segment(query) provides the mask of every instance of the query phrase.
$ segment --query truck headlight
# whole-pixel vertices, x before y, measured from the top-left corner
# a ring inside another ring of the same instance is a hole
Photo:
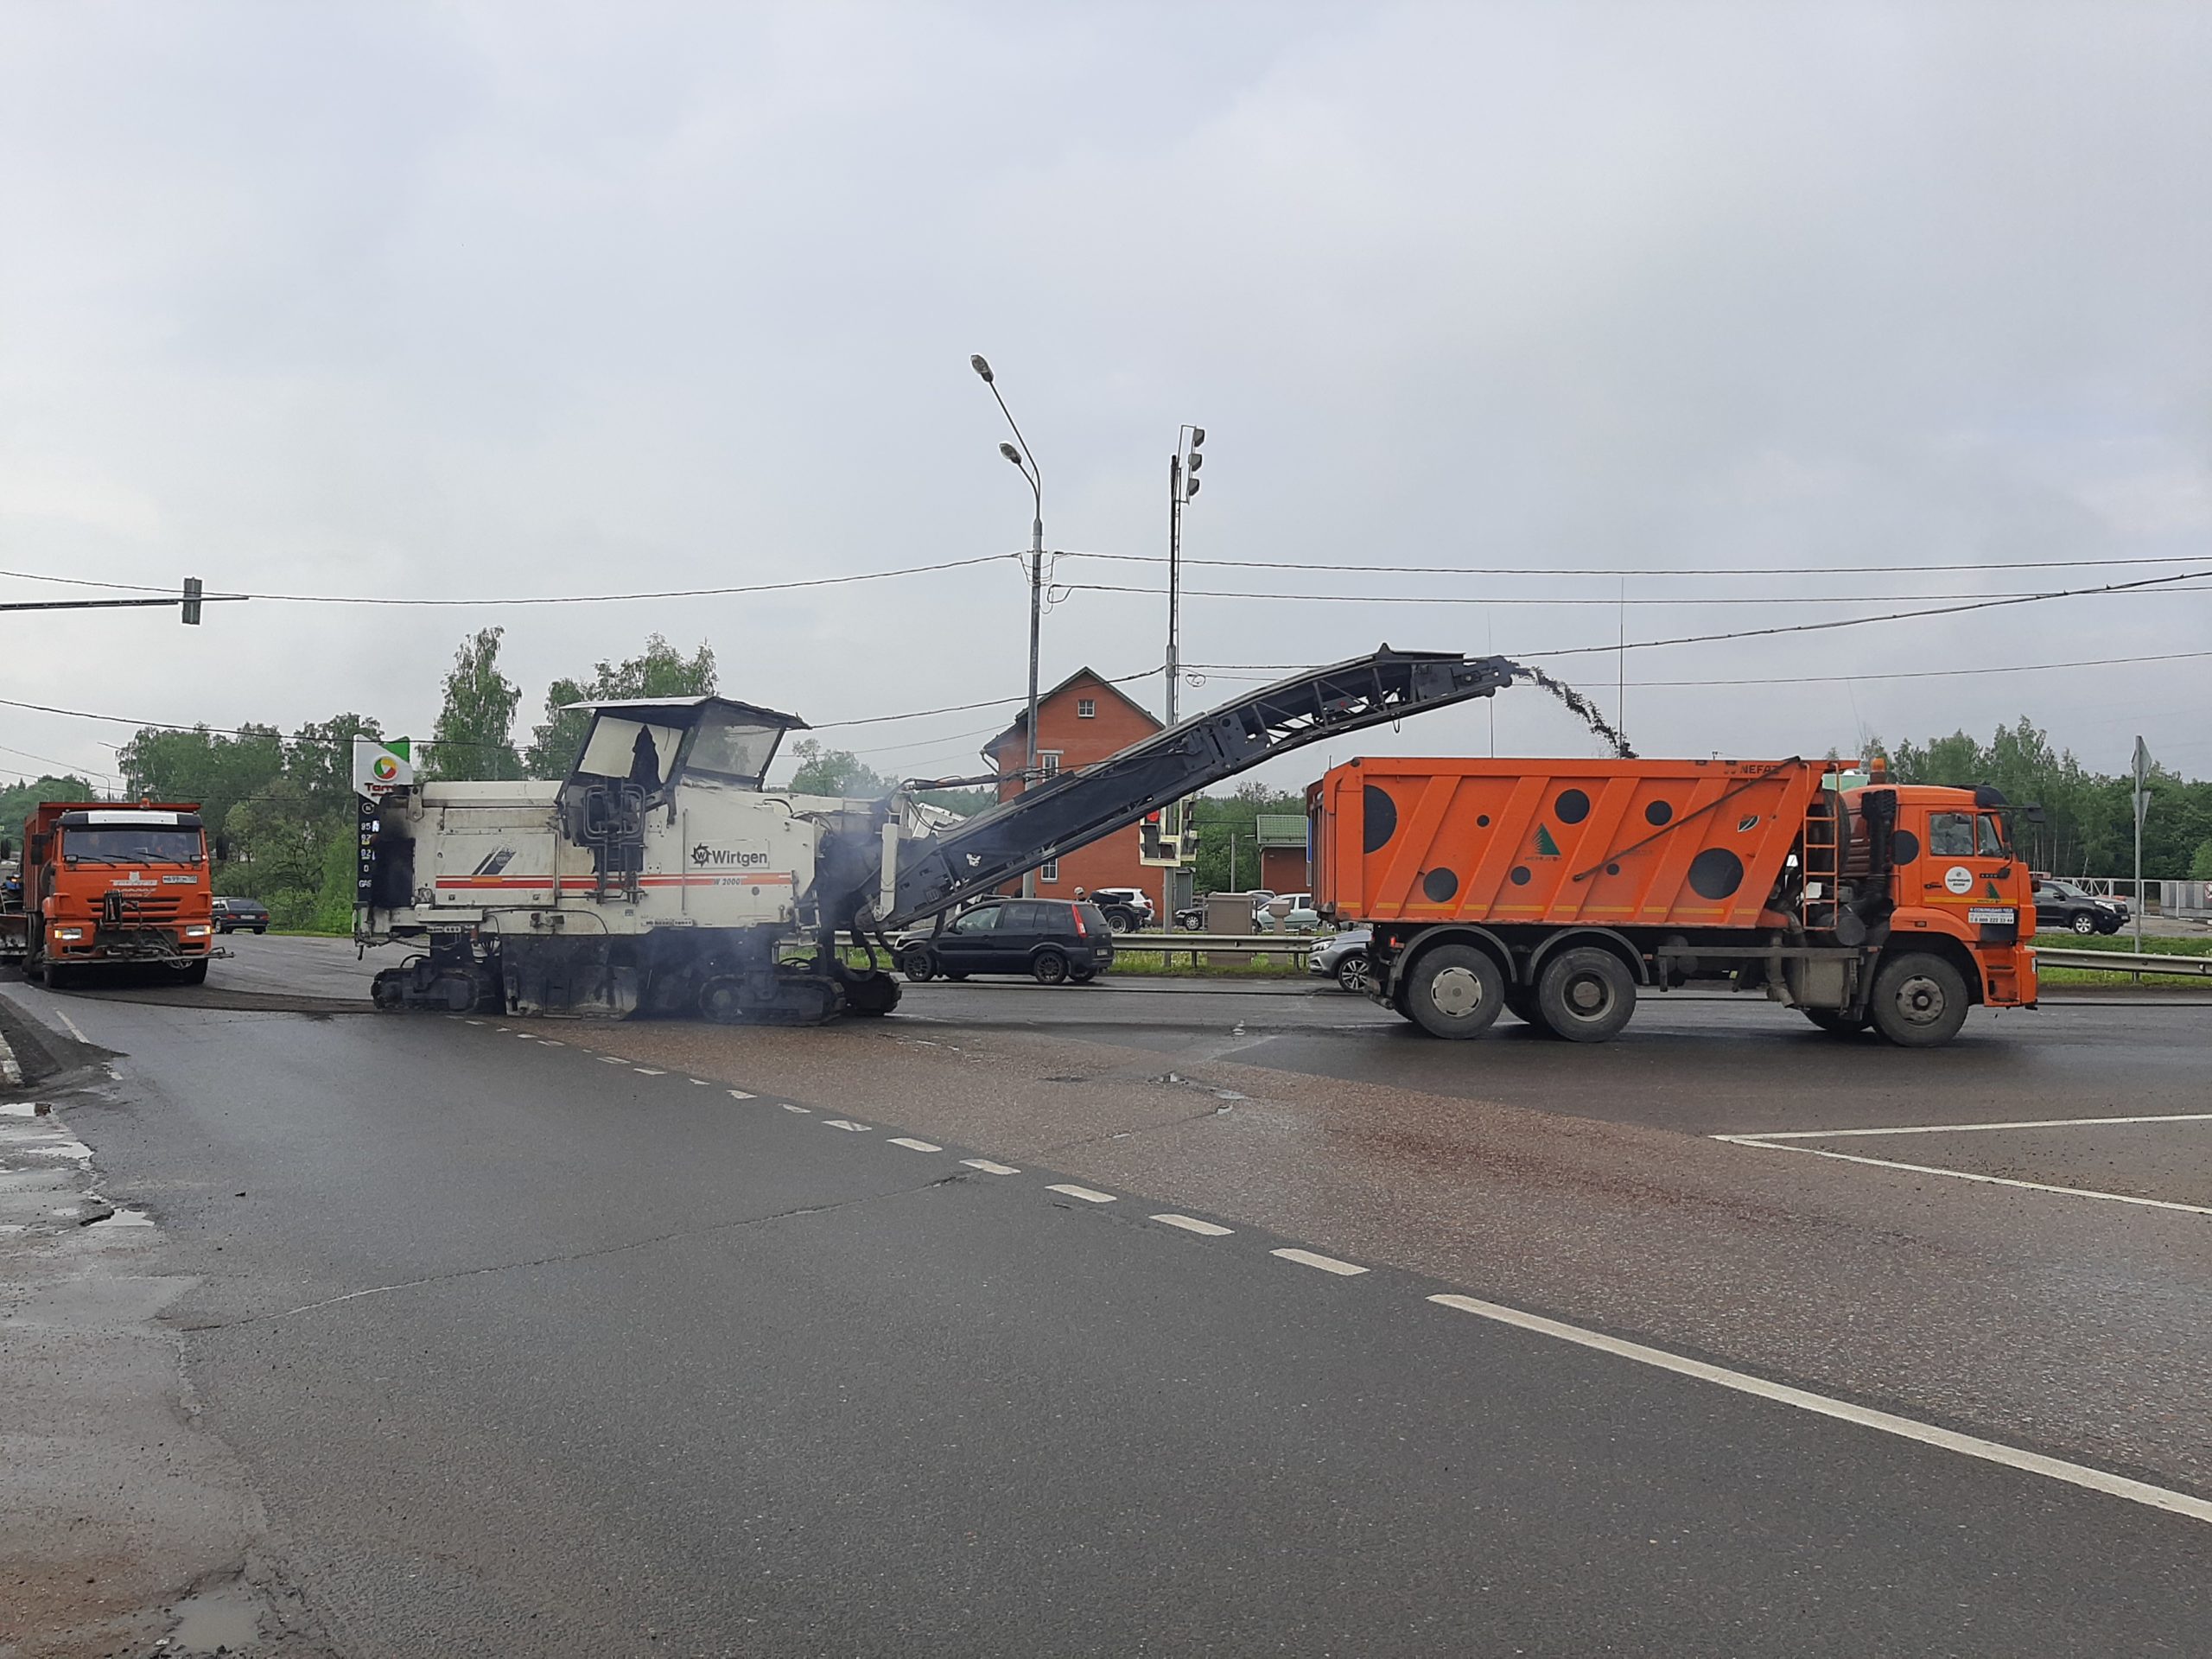
[[[82,928],[56,927],[53,932],[53,937],[59,941],[79,941],[85,937]]]
[[[210,934],[211,927],[207,925],[188,925],[182,931],[185,938],[204,938]]]

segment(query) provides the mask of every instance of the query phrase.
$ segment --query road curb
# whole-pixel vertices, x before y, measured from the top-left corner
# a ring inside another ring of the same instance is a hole
[[[22,1087],[23,1080],[22,1070],[3,1030],[0,1030],[0,1087],[15,1089]]]

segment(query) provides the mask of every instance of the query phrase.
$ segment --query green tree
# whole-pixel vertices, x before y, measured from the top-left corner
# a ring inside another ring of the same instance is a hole
[[[543,720],[535,727],[525,756],[527,776],[541,779],[565,778],[581,749],[591,719],[588,711],[566,707],[574,702],[638,697],[683,697],[713,694],[718,687],[714,652],[703,641],[691,658],[683,658],[660,633],[650,634],[644,653],[617,664],[600,662],[588,679],[555,679],[546,695]]]
[[[499,671],[498,659],[504,628],[481,629],[456,649],[454,669],[445,678],[442,705],[419,775],[427,779],[512,779],[523,776],[521,760],[510,738],[515,711],[520,699],[519,689]]]
[[[141,728],[118,753],[130,795],[164,801],[198,803],[207,823],[220,827],[235,803],[257,793],[283,771],[283,739],[274,727],[247,722],[236,734],[215,734],[204,726],[185,730]]]
[[[794,794],[857,799],[872,798],[891,793],[893,783],[877,773],[849,751],[824,749],[817,739],[805,738],[793,745],[792,754],[800,762],[789,786]]]
[[[2189,874],[2191,879],[2202,880],[2212,880],[2212,839],[2207,839],[2197,846],[2192,856]]]
[[[1255,820],[1262,814],[1305,815],[1303,794],[1281,792],[1259,783],[1246,783],[1227,796],[1204,795],[1191,803],[1188,818],[1198,838],[1193,868],[1194,890],[1199,893],[1249,889],[1257,884],[1260,866]]]
[[[100,791],[85,779],[77,776],[47,774],[34,781],[0,789],[0,838],[20,843],[22,827],[38,804],[49,801],[87,801],[100,798]]]

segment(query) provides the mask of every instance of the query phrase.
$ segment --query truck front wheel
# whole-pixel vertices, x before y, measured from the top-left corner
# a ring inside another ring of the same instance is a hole
[[[1536,987],[1536,1007],[1542,1025],[1558,1037],[1578,1042],[1600,1042],[1611,1039],[1626,1026],[1635,1009],[1636,981],[1624,964],[1608,950],[1594,946],[1564,950],[1543,966]]]
[[[1930,953],[1910,952],[1886,962],[1877,974],[1868,1010],[1873,1026],[1888,1041],[1904,1047],[1933,1047],[1949,1041],[1962,1027],[1970,1004],[1965,978],[1949,961]]]
[[[1462,1040],[1478,1036],[1494,1022],[1503,1006],[1504,977],[1496,961],[1484,951],[1466,944],[1440,944],[1423,953],[1413,964],[1404,981],[1405,1013],[1425,1031],[1436,1037]]]

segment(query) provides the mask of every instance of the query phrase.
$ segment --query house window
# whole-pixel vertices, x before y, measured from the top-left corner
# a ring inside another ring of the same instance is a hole
[[[1060,769],[1061,752],[1040,751],[1038,758],[1040,773],[1046,777],[1056,776]]]
[[[1077,702],[1077,715],[1079,719],[1092,719],[1096,717],[1096,702],[1095,698],[1079,698]]]
[[[1057,884],[1059,879],[1058,869],[1058,861],[1055,860],[1047,861],[1039,869],[1039,877],[1040,884]]]

